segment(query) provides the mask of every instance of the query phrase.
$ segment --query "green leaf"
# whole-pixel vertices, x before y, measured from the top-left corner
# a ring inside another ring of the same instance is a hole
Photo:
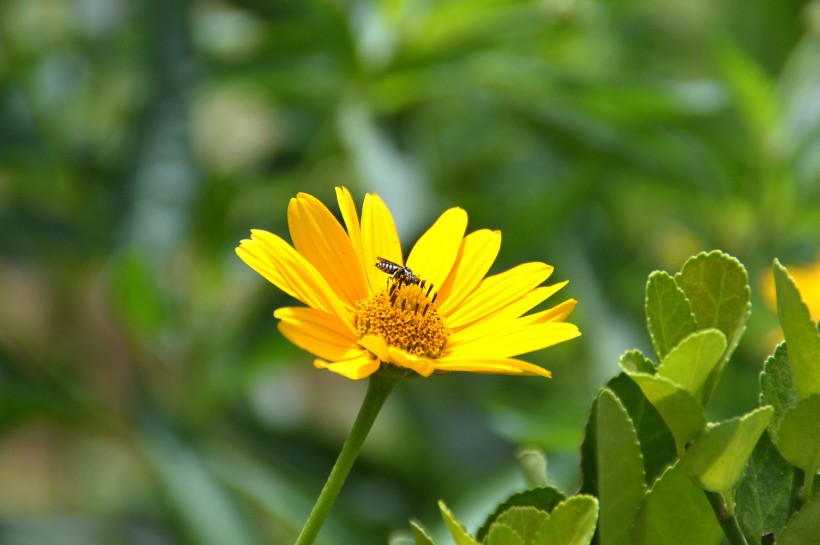
[[[601,545],[628,545],[631,526],[636,512],[646,491],[645,477],[642,457],[635,428],[626,410],[612,391],[605,388],[599,393],[597,416],[597,450],[598,496],[601,502],[600,523],[600,533]]]
[[[785,412],[778,425],[778,435],[776,443],[781,453],[785,459],[808,474],[813,476],[820,467],[820,394],[815,394],[799,401],[797,405]]]
[[[584,495],[575,495],[560,503],[552,512],[534,541],[531,545],[588,545],[591,541],[595,532],[598,515],[598,500],[592,496]]]
[[[740,525],[750,542],[758,542],[764,532],[772,531],[778,534],[785,525],[790,513],[789,508],[794,469],[780,454],[770,439],[769,434],[763,433],[750,458],[736,494],[736,512]]]
[[[775,259],[774,266],[774,274],[777,297],[777,307],[779,319],[786,339],[795,387],[799,398],[802,399],[814,394],[820,393],[820,333],[812,319],[808,308],[801,298],[799,291],[784,267]]]
[[[608,381],[606,387],[613,391],[626,409],[637,431],[643,459],[647,482],[652,482],[676,456],[675,441],[663,419],[655,408],[647,399],[637,384],[623,372]],[[597,396],[593,401],[585,427],[583,441],[581,447],[581,467],[583,482],[579,492],[598,496],[597,454],[597,410],[598,400]]]
[[[449,509],[441,499],[439,502],[439,507],[442,514],[442,517],[448,530],[456,545],[479,545],[479,542],[471,536],[461,523]]]
[[[695,319],[697,329],[716,328],[723,333],[727,341],[727,349],[720,361],[707,379],[701,392],[700,400],[705,406],[710,398],[728,360],[735,349],[745,329],[751,310],[751,294],[746,270],[738,260],[720,251],[716,250],[708,253],[702,253],[688,260],[675,278],[676,283],[684,291]]]
[[[549,519],[550,514],[533,507],[525,506],[517,506],[509,509],[499,516],[490,529],[490,533],[488,536],[493,534],[493,527],[500,525],[507,526],[517,533],[525,544],[530,544],[545,522]]]
[[[411,520],[410,524],[415,541],[415,545],[435,545],[434,540],[430,537],[429,532],[419,521],[415,520]]]
[[[691,311],[689,303],[683,290],[679,288],[672,276],[663,271],[655,271],[649,276],[646,288],[646,298],[645,303],[648,329],[658,361],[662,361],[668,352],[684,338],[696,330],[695,319]]]
[[[682,457],[685,470],[702,488],[728,496],[740,478],[755,446],[769,422],[773,413],[772,407],[766,405],[742,416],[722,421],[709,428],[696,439]]]
[[[667,469],[653,485],[647,494],[636,516],[635,525],[632,532],[633,545],[715,545],[721,540],[723,533],[717,522],[713,511],[703,492],[687,477],[679,461]]]
[[[655,365],[647,358],[643,355],[641,351],[637,349],[633,349],[624,353],[621,357],[619,364],[621,368],[629,372],[637,372],[649,374],[653,374],[657,371]]]
[[[784,413],[798,403],[798,399],[794,384],[786,343],[782,342],[775,349],[774,353],[766,361],[760,376],[760,403],[773,406],[774,414],[769,426],[769,431],[776,443],[777,440],[778,425]]]
[[[815,494],[799,511],[792,516],[782,533],[777,539],[777,545],[805,545],[817,543],[818,536],[820,536],[820,494]]]
[[[506,511],[517,506],[530,506],[546,513],[551,512],[553,508],[566,498],[563,493],[552,487],[546,487],[534,488],[513,494],[498,506],[487,518],[477,532],[476,537],[478,541],[484,541],[488,534],[490,526]]]
[[[488,545],[529,545],[529,542],[525,541],[512,527],[497,522],[492,526],[485,542]]]
[[[706,329],[689,335],[671,350],[658,368],[657,374],[667,378],[682,387],[696,398],[702,386],[720,360],[726,349],[727,344],[725,336],[718,329]]]
[[[685,451],[687,444],[699,436],[706,426],[706,418],[703,407],[693,395],[664,377],[639,373],[629,375],[631,379],[637,383],[646,397],[652,404],[661,416],[675,439],[677,451],[679,456]]]

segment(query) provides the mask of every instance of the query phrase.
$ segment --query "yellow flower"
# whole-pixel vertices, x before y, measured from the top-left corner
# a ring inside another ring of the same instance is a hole
[[[456,371],[551,376],[548,370],[512,357],[538,350],[581,335],[576,325],[564,322],[577,303],[571,299],[547,310],[526,314],[567,283],[541,286],[554,269],[543,263],[526,263],[499,274],[485,277],[500,248],[501,232],[482,229],[466,235],[467,213],[458,207],[446,210],[413,247],[405,264],[396,228],[388,208],[376,194],[366,195],[360,220],[350,193],[342,187],[335,190],[346,230],[317,198],[300,192],[288,205],[288,220],[293,246],[268,231],[256,230],[236,250],[240,258],[277,287],[308,306],[276,309],[279,331],[294,344],[319,357],[313,364],[352,379],[366,378],[386,363],[413,370],[426,378],[435,372]],[[375,265],[383,260],[397,265],[386,272]]]
[[[788,266],[788,273],[794,281],[800,293],[801,297],[808,307],[811,317],[815,322],[820,321],[820,255],[815,262],[801,267],[797,266]],[[763,283],[763,298],[769,308],[776,312],[777,307],[774,277],[770,267],[766,272]]]

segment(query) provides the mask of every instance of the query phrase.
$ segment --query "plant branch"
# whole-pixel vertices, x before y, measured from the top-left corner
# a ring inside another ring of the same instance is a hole
[[[704,491],[716,516],[718,522],[731,545],[750,545],[742,532],[734,509],[728,509],[726,498],[721,494],[714,492]]]
[[[356,419],[327,480],[297,540],[295,545],[309,545],[314,542],[339,493],[382,406],[392,391],[405,376],[407,371],[389,367],[371,375],[363,402]]]

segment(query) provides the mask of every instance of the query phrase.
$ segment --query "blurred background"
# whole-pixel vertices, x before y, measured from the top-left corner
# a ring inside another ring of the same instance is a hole
[[[747,265],[754,292],[750,327],[709,409],[714,420],[750,409],[757,402],[757,373],[777,337],[775,316],[761,299],[766,272],[775,256],[787,264],[809,264],[820,252],[820,1],[432,0],[7,0],[0,5],[0,542],[4,545],[249,545],[292,543],[328,473],[363,396],[365,384],[313,369],[311,356],[286,343],[278,332],[271,312],[289,299],[239,261],[233,249],[252,227],[287,235],[286,202],[299,191],[312,193],[336,211],[333,186],[346,185],[360,204],[366,192],[379,192],[395,216],[406,249],[444,209],[459,205],[470,213],[470,228],[501,229],[504,237],[495,273],[525,260],[547,261],[569,285],[550,302],[576,297],[581,338],[527,358],[554,371],[553,380],[453,374],[404,383],[388,402],[320,538],[320,544],[379,544],[414,516],[437,528],[437,500],[442,497],[473,530],[488,506],[524,485],[514,458],[519,445],[536,445],[550,456],[550,482],[569,493],[578,486],[578,453],[586,412],[597,389],[616,373],[621,351],[638,346],[651,354],[643,316],[644,283],[652,269],[678,270],[691,254],[720,247]]]

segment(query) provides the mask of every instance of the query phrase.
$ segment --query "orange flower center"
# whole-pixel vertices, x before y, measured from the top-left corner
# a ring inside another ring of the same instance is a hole
[[[433,359],[440,357],[444,352],[450,332],[437,310],[438,306],[434,295],[430,297],[431,289],[426,290],[420,285],[395,282],[387,289],[368,298],[357,301],[354,307],[354,319],[359,338],[365,335],[376,335],[384,339],[387,344],[401,349],[412,354]]]

